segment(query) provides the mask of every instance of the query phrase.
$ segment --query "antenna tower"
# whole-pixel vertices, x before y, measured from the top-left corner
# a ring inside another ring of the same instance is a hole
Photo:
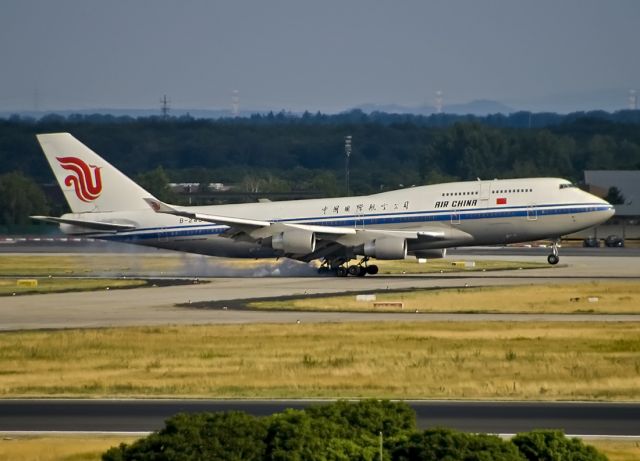
[[[637,94],[636,90],[632,89],[630,90],[629,91],[629,100],[628,98],[629,104],[629,109],[632,110],[637,110]]]
[[[349,164],[352,151],[352,135],[347,135],[344,140],[345,162],[345,179],[346,195],[350,197],[350,168]]]
[[[435,101],[436,111],[438,114],[442,113],[443,109],[443,93],[441,90],[437,90],[439,91],[436,91],[436,96]]]
[[[169,105],[169,101],[166,95],[165,94],[161,100],[160,99],[161,105],[161,112],[163,119],[167,120],[169,113],[170,109]]]
[[[240,100],[239,91],[237,90],[233,90],[232,95],[232,116],[234,117],[238,117],[239,115]]]

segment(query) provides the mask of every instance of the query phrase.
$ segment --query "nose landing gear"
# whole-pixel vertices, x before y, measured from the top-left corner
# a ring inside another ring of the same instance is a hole
[[[559,260],[558,242],[554,241],[552,245],[552,253],[548,256],[547,260],[549,264],[554,265],[558,264]]]

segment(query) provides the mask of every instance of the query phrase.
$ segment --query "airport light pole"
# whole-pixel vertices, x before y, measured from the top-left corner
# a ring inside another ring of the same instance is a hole
[[[344,145],[345,153],[345,172],[346,194],[348,196],[350,196],[350,172],[349,165],[350,157],[352,150],[352,137],[352,135],[345,136],[345,141]]]

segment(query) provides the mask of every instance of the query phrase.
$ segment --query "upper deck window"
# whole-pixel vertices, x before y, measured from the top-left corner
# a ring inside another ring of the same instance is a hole
[[[562,183],[564,184],[560,184],[559,187],[561,189],[572,188],[576,188],[577,186],[571,183]]]

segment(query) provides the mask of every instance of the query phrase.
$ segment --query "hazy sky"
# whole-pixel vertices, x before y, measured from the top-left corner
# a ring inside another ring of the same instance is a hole
[[[437,90],[444,91],[445,103],[484,98],[510,103],[542,100],[553,94],[602,90],[640,88],[640,0],[528,0],[410,1],[342,0],[180,1],[0,0],[0,110],[87,108],[158,108],[160,96],[167,94],[176,108],[229,108],[233,89],[239,90],[242,108],[280,108],[292,110],[335,111],[364,103],[432,104]]]

